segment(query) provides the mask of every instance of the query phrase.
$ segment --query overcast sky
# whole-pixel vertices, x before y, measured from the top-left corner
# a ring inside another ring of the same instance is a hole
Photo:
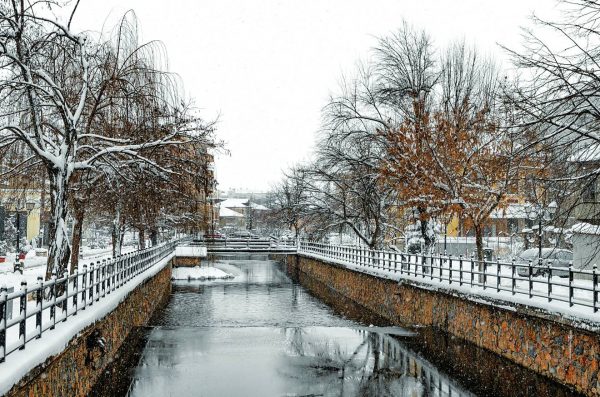
[[[320,125],[320,112],[331,92],[335,93],[341,73],[351,73],[357,60],[367,56],[376,39],[397,29],[403,19],[417,27],[427,29],[437,45],[442,46],[452,39],[462,39],[499,58],[504,56],[495,44],[499,42],[515,48],[519,43],[519,26],[530,24],[527,18],[533,11],[544,13],[555,6],[552,0],[457,1],[441,0],[380,0],[360,1],[338,0],[333,1],[313,0],[169,0],[82,0],[74,24],[75,29],[101,30],[104,24],[112,25],[126,11],[132,8],[136,12],[144,41],[161,40],[168,51],[169,69],[182,77],[187,93],[208,119],[219,116],[218,137],[226,142],[232,156],[219,156],[216,163],[219,186],[222,191],[231,188],[265,191],[280,178],[282,169],[309,157],[315,134]]]

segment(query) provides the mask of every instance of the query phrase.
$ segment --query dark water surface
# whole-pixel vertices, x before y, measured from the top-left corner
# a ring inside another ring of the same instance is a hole
[[[484,350],[430,329],[407,330],[395,327],[316,282],[306,285],[318,298],[288,276],[283,265],[255,256],[253,259],[223,259],[217,266],[237,275],[228,281],[175,282],[170,302],[153,319],[149,327],[136,330],[127,340],[118,359],[107,371],[91,395],[97,396],[121,395],[138,396],[454,396],[567,396],[575,395],[567,389]]]

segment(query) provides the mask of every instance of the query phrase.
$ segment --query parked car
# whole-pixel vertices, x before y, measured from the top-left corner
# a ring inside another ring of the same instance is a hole
[[[233,233],[232,233],[231,237],[233,238],[244,239],[256,239],[259,237],[249,231],[238,231]]]
[[[555,268],[568,268],[573,259],[573,252],[565,249],[551,248],[542,248],[542,256],[541,267],[540,265],[538,248],[534,248],[523,251],[515,260],[516,265],[518,265],[517,270],[518,275],[522,277],[527,277],[529,273],[529,262],[532,266],[532,276],[547,275],[549,266],[553,267],[552,274],[557,276],[564,277],[568,277],[568,270],[558,270]]]
[[[204,235],[204,239],[224,239],[225,237],[224,235],[218,232],[214,232],[212,233],[208,233]]]

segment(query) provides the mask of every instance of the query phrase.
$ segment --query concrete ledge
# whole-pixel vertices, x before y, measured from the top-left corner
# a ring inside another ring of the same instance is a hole
[[[431,326],[442,330],[509,359],[514,362],[571,387],[588,395],[600,396],[600,384],[598,380],[600,361],[600,339],[598,333],[585,324],[581,324],[520,305],[509,304],[505,302],[484,300],[475,301],[472,296],[411,282],[402,283],[363,273],[317,259],[291,255],[287,257],[288,270],[300,277],[312,278],[325,284],[330,288],[396,324],[407,326]]]
[[[6,395],[10,397],[51,396],[86,396],[106,366],[110,362],[129,333],[134,327],[146,325],[155,310],[166,302],[169,297],[171,289],[171,265],[169,262],[166,266],[134,288],[118,305],[115,309],[99,320],[85,328],[70,340],[66,348],[60,353],[49,358],[43,363],[30,370]]]

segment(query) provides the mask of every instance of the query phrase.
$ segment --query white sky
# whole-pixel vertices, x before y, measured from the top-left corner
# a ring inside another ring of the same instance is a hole
[[[465,39],[486,52],[503,57],[495,43],[499,42],[515,48],[519,43],[519,26],[528,24],[527,16],[534,10],[542,13],[556,5],[552,0],[457,1],[443,0],[374,0],[368,1],[346,0],[161,0],[82,0],[74,22],[75,29],[101,30],[104,23],[113,24],[125,11],[132,9],[136,11],[144,41],[161,40],[167,47],[170,69],[182,77],[187,92],[209,120],[219,114],[218,137],[226,141],[232,156],[219,156],[216,166],[220,190],[237,189],[266,190],[281,177],[281,170],[308,157],[320,122],[320,112],[331,92],[335,93],[341,73],[351,73],[357,60],[367,56],[376,39],[398,28],[403,18],[413,25],[426,29],[438,45],[442,46],[452,39]]]

